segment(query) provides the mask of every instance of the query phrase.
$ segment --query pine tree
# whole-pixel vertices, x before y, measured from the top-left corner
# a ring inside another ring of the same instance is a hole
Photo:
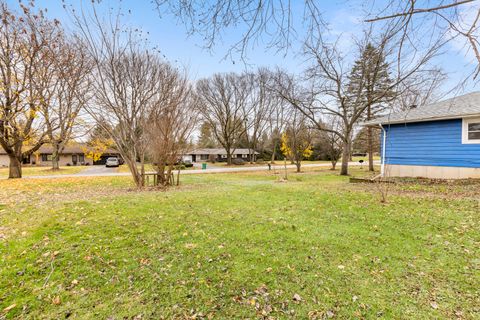
[[[212,129],[209,123],[205,122],[201,125],[199,139],[197,145],[201,148],[213,148],[217,146],[217,144],[213,134]]]
[[[382,48],[376,47],[369,42],[365,47],[359,59],[355,62],[349,77],[348,93],[348,97],[352,104],[360,104],[366,106],[364,115],[361,120],[371,120],[377,115],[385,110],[387,102],[391,100],[395,93],[392,87],[392,82],[389,71],[389,66],[385,59]],[[374,172],[373,159],[373,154],[374,148],[372,128],[367,128],[367,140],[369,160],[369,170]]]

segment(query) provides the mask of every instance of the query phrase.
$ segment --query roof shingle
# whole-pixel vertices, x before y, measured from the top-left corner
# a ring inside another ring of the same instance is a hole
[[[414,122],[431,121],[453,119],[474,116],[480,116],[480,92],[474,92],[464,95],[452,98],[435,103],[410,109],[402,112],[394,113],[371,120],[363,123],[363,125],[368,126],[383,124],[393,124]]]

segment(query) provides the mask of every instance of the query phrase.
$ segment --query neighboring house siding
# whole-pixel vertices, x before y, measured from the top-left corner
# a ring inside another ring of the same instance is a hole
[[[383,125],[387,132],[385,164],[428,166],[462,167],[475,168],[480,168],[480,144],[462,144],[462,119],[450,120],[401,124]]]
[[[9,166],[10,161],[8,156],[4,154],[0,154],[0,166],[3,167]]]

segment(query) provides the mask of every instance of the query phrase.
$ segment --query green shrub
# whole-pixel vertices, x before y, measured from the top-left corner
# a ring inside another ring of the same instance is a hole
[[[239,158],[234,158],[232,161],[233,164],[236,165],[244,165],[245,163],[245,161],[243,159]]]

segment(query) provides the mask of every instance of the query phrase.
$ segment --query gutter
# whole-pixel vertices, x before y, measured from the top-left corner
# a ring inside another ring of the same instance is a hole
[[[383,126],[381,125],[383,124],[379,124],[379,125],[383,132],[382,152],[381,161],[381,174],[380,172],[381,177],[385,177],[385,164],[386,148],[386,144],[387,132]]]

